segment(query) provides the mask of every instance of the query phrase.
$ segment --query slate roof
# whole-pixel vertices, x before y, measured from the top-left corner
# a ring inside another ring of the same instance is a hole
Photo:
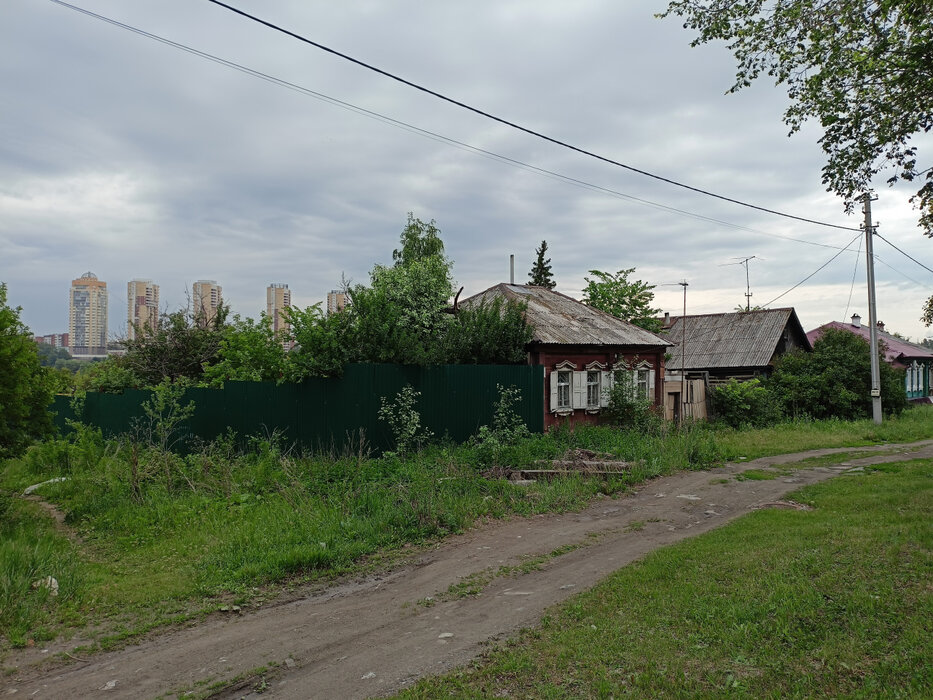
[[[671,343],[660,336],[633,325],[558,292],[542,287],[501,283],[460,302],[460,305],[468,307],[483,300],[490,301],[498,297],[527,303],[526,318],[534,327],[533,343],[564,345],[595,345],[668,347]]]
[[[683,317],[674,317],[666,336],[676,345],[670,352],[671,358],[665,363],[668,370],[681,370],[683,354],[687,371],[738,368],[763,368],[769,365],[779,345],[785,328],[789,325],[797,344],[810,351],[811,347],[793,308],[781,308],[742,312],[686,316],[686,347],[681,350],[684,333]]]
[[[879,329],[878,334],[879,341],[883,344],[884,359],[891,364],[901,364],[906,365],[915,360],[933,360],[933,351],[924,347],[905,341]],[[870,331],[868,325],[861,325],[857,327],[849,323],[832,321],[808,332],[807,337],[812,343],[821,337],[826,329],[831,328],[848,331],[860,336],[870,342]]]

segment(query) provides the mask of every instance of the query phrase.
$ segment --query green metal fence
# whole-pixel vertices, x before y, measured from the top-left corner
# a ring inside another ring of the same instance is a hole
[[[387,425],[378,419],[381,397],[392,399],[408,383],[421,393],[419,408],[423,424],[437,436],[461,442],[475,434],[481,425],[490,424],[499,395],[497,385],[519,388],[521,399],[516,408],[531,432],[542,432],[544,415],[544,372],[541,366],[452,365],[426,367],[370,364],[349,364],[340,378],[310,379],[300,384],[228,382],[223,389],[189,388],[182,402],[195,401],[195,411],[182,432],[188,438],[212,439],[231,429],[240,437],[271,434],[274,429],[282,433],[287,444],[297,444],[312,450],[340,449],[359,442],[361,434],[374,450],[391,449],[392,437]],[[149,391],[129,390],[122,394],[86,394],[81,421],[100,427],[108,437],[128,432],[145,416],[142,405],[150,396]],[[58,428],[67,431],[66,420],[76,418],[68,397],[58,396],[53,407]]]

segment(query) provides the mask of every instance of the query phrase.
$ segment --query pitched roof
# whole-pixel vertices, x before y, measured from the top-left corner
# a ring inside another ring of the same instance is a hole
[[[534,328],[533,343],[568,345],[615,345],[667,347],[670,342],[652,333],[558,292],[543,287],[500,283],[459,303],[467,307],[485,301],[490,302],[497,297],[527,303],[526,318]]]
[[[883,344],[884,359],[889,363],[902,362],[908,360],[920,359],[929,360],[933,359],[933,350],[911,343],[879,329],[878,334],[879,341]],[[855,326],[850,323],[832,321],[808,332],[807,336],[812,343],[819,339],[827,329],[832,328],[847,331],[860,336],[866,340],[870,340],[870,330],[868,325]]]
[[[777,350],[785,329],[789,325],[797,337],[798,343],[809,350],[810,345],[793,308],[781,308],[742,312],[686,316],[686,346],[682,349],[684,334],[683,317],[673,318],[667,336],[676,346],[666,364],[668,370],[679,370],[685,365],[688,370],[764,367],[768,365]]]

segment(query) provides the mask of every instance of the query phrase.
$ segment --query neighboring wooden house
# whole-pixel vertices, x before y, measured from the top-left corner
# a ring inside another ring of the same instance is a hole
[[[664,390],[669,396],[680,392],[681,373],[685,368],[689,394],[684,401],[686,415],[699,418],[706,417],[705,398],[698,395],[696,383],[702,378],[706,386],[714,387],[734,379],[744,381],[770,374],[776,359],[785,353],[795,349],[810,351],[812,347],[793,308],[781,308],[741,312],[672,317],[666,324],[666,336],[674,344],[666,364],[669,380]],[[667,398],[665,404],[677,406],[677,399]]]
[[[650,332],[586,305],[568,296],[543,287],[501,283],[459,303],[466,307],[499,298],[527,304],[526,319],[534,328],[533,340],[526,346],[529,365],[543,365],[545,373],[545,428],[567,421],[572,423],[597,422],[601,409],[606,408],[608,391],[617,371],[629,371],[636,390],[657,405],[661,405],[665,355],[671,343]]]
[[[878,322],[878,338],[886,362],[892,366],[905,371],[905,388],[908,400],[916,402],[930,402],[933,391],[931,384],[933,372],[933,351],[897,337],[885,331],[883,323]],[[818,340],[826,330],[831,328],[841,330],[855,334],[870,342],[870,327],[861,325],[861,317],[854,313],[850,323],[840,322],[830,322],[810,331],[807,335],[811,342]]]

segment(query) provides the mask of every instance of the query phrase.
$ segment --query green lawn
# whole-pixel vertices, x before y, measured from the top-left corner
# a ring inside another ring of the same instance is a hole
[[[916,460],[880,466],[799,490],[792,498],[813,506],[813,511],[761,510],[712,532],[658,551],[615,573],[595,588],[550,611],[538,629],[529,630],[491,652],[474,665],[445,677],[426,680],[398,696],[404,698],[483,698],[738,697],[761,698],[810,697],[933,697],[933,460]]]

